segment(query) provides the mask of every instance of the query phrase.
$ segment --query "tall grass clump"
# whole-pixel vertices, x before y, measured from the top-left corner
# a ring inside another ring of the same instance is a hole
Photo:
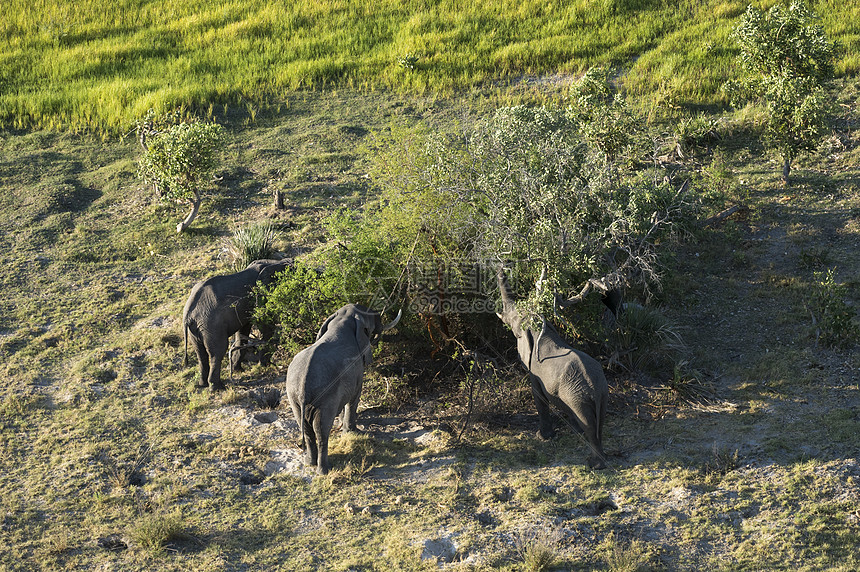
[[[236,272],[246,268],[252,261],[271,258],[275,251],[274,245],[279,235],[277,227],[272,221],[264,221],[259,223],[250,224],[242,227],[236,228],[230,238],[223,240],[222,247],[223,254],[229,264]]]
[[[630,303],[618,317],[609,333],[609,345],[612,356],[610,360],[631,371],[637,371],[666,368],[671,368],[679,358],[685,347],[678,328],[674,325],[657,309]]]
[[[550,570],[558,564],[561,559],[559,547],[560,539],[560,532],[556,529],[549,531],[542,530],[538,532],[522,533],[516,538],[516,547],[523,564],[523,570],[530,572],[541,572]]]
[[[197,539],[187,532],[185,522],[179,509],[168,513],[160,512],[142,515],[139,520],[130,527],[128,534],[134,545],[150,552],[159,552],[170,543]]]

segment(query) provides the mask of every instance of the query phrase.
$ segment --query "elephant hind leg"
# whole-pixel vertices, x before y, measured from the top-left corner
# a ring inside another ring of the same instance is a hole
[[[539,417],[540,426],[538,436],[543,439],[551,439],[555,433],[552,422],[549,397],[543,387],[540,381],[535,376],[531,376],[531,388],[536,407]]]
[[[330,435],[334,420],[334,416],[327,414],[320,410],[314,418],[314,432],[316,433],[318,448],[318,459],[317,470],[318,474],[323,475],[327,474],[331,468],[328,456],[328,444]]]
[[[210,367],[209,356],[204,343],[197,335],[191,333],[192,344],[198,359],[200,372],[200,377],[196,382],[196,387],[207,387],[209,382]]]
[[[606,457],[602,447],[600,420],[594,403],[584,403],[580,402],[573,408],[574,418],[579,429],[586,439],[589,445],[590,453],[587,462],[590,467],[596,469],[602,469],[606,467],[605,461]]]
[[[220,391],[226,389],[221,379],[221,371],[222,361],[228,350],[229,338],[214,342],[209,344],[209,362],[210,366],[209,377],[209,384],[214,391]]]
[[[304,463],[309,466],[316,466],[317,462],[317,454],[316,437],[313,429],[313,425],[307,417],[303,415],[302,407],[300,404],[300,397],[294,396],[288,389],[287,397],[295,419],[302,436],[303,442]],[[308,411],[308,416],[312,413]]]
[[[303,421],[304,431],[305,464],[309,466],[317,466],[319,453],[317,443],[318,437],[315,430],[314,425],[311,421],[307,419]]]

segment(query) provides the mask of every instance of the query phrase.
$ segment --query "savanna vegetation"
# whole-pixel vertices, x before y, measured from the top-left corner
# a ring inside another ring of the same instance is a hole
[[[789,2],[651,1],[438,3],[272,2],[4,2],[0,22],[0,317],[0,570],[317,570],[701,570],[854,570],[860,566],[860,367],[857,287],[860,269],[859,13],[853,2],[811,2],[831,66],[801,87],[815,98],[813,126],[792,140],[789,184],[778,128],[793,125],[756,86],[793,80],[756,75],[755,32]],[[332,435],[330,474],[314,478],[301,464],[299,434],[280,395],[289,357],[312,340],[322,319],[346,300],[407,312],[397,329],[383,337],[366,378],[357,434]],[[552,320],[570,341],[602,361],[610,382],[610,411],[604,439],[609,469],[589,471],[584,441],[560,420],[557,440],[537,439],[537,413],[510,333],[493,314],[495,270],[505,264],[527,314]],[[183,366],[181,311],[190,287],[201,278],[242,268],[251,259],[283,255],[295,259],[293,270],[259,296],[259,317],[281,325],[272,365],[247,367],[219,394],[194,389],[196,365]],[[622,288],[628,310],[610,321],[599,294]],[[743,80],[746,99],[730,101],[732,80]],[[191,202],[195,217],[175,228]]]

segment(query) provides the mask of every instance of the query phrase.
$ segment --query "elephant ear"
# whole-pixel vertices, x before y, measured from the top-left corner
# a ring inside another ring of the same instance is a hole
[[[329,316],[322,325],[319,330],[316,339],[319,340],[326,332],[331,321],[335,318],[337,314],[336,313]]]
[[[362,358],[365,367],[371,363],[372,357],[371,346],[366,325],[363,318],[360,314],[355,314],[355,336],[358,348]]]
[[[258,280],[263,283],[267,283],[271,281],[276,273],[286,269],[287,264],[280,262],[265,264],[260,271]]]
[[[532,333],[530,329],[524,329],[524,335],[528,344],[529,353],[529,357],[527,365],[529,372],[533,371],[532,370],[532,360],[534,355],[534,351],[535,347],[534,340]]]

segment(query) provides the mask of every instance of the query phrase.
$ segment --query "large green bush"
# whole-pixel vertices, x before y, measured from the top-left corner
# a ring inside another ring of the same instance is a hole
[[[396,238],[413,258],[459,260],[489,267],[487,284],[492,284],[495,270],[501,264],[513,265],[513,276],[529,312],[553,315],[558,309],[557,299],[580,293],[589,285],[601,290],[617,287],[653,287],[659,283],[658,244],[677,231],[695,201],[660,170],[648,167],[646,125],[611,88],[605,70],[587,74],[574,88],[569,106],[507,107],[480,121],[464,135],[415,134],[411,137],[398,136],[381,156],[376,179],[384,189],[382,202],[368,215],[367,223],[386,232],[379,240]],[[456,280],[473,281],[473,276],[454,275],[446,277],[446,283],[461,286]]]
[[[643,155],[646,126],[609,87],[605,72],[587,75],[574,90],[575,100],[568,106],[504,107],[455,136],[423,130],[396,133],[377,144],[373,174],[380,196],[360,212],[338,212],[327,221],[329,241],[314,253],[315,264],[329,277],[337,276],[337,295],[331,300],[361,301],[377,309],[401,305],[421,316],[432,334],[453,335],[448,319],[452,314],[493,314],[498,296],[495,277],[499,268],[507,265],[526,314],[558,316],[563,308],[586,297],[587,292],[632,287],[648,290],[659,285],[659,248],[680,229],[693,201],[681,184],[673,183]],[[274,297],[270,303],[298,307],[313,297],[296,288],[290,295],[304,296],[302,300]],[[606,131],[612,117],[626,117],[618,131]]]

